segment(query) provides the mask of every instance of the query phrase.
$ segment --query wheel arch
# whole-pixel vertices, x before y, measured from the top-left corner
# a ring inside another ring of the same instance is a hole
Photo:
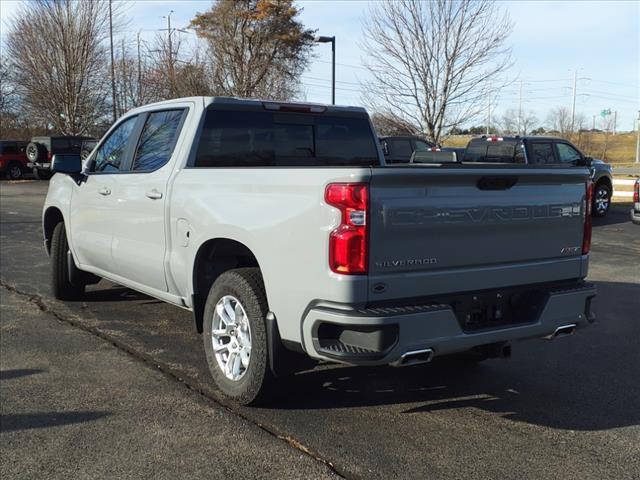
[[[46,210],[43,216],[43,231],[45,247],[48,255],[50,254],[51,246],[51,239],[56,225],[61,222],[64,222],[64,217],[61,210],[57,207],[53,206],[49,206]]]
[[[595,178],[594,183],[595,186],[602,185],[600,184],[605,184],[609,188],[612,193],[613,191],[613,186],[611,178],[610,178],[606,175],[602,175],[600,176]]]
[[[202,334],[204,306],[210,287],[221,274],[232,269],[246,267],[257,267],[262,271],[256,256],[252,250],[242,242],[228,238],[215,238],[204,241],[199,247],[194,259],[192,274],[192,305],[196,330]]]

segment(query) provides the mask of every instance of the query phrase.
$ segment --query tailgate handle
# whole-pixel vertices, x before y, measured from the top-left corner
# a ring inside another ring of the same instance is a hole
[[[486,176],[480,178],[477,183],[478,189],[483,190],[507,190],[514,186],[518,181],[518,176]]]

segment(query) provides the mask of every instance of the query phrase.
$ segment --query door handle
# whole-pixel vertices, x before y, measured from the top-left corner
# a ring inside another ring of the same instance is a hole
[[[151,189],[153,190],[146,192],[146,196],[151,199],[155,200],[156,199],[161,199],[163,195],[162,193],[155,189]]]
[[[110,195],[111,194],[111,190],[110,189],[106,187],[102,187],[99,191],[98,189],[98,193],[104,196]]]

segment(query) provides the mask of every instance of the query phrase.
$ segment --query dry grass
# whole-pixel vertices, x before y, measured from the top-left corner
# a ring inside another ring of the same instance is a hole
[[[568,138],[571,141],[587,155],[607,161],[616,164],[626,163],[631,165],[635,161],[636,143],[636,134],[633,132],[614,135],[602,133],[584,133],[576,134]],[[464,147],[473,136],[469,135],[456,135],[448,138],[443,142],[443,146],[452,147]]]

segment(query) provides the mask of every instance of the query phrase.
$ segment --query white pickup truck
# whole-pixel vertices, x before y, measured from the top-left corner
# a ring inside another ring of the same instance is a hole
[[[333,361],[356,365],[411,365],[462,351],[470,361],[508,354],[511,341],[565,335],[595,320],[589,304],[597,292],[586,281],[591,230],[591,188],[587,169],[506,164],[462,164],[386,165],[367,113],[361,108],[199,97],[167,101],[132,110],[115,123],[82,165],[77,155],[56,155],[51,163],[54,171],[43,211],[44,243],[52,261],[52,288],[57,299],[80,299],[86,285],[107,279],[194,312],[196,331],[203,333],[206,357],[215,382],[224,394],[244,404],[264,399],[278,377],[309,366],[303,359]]]

